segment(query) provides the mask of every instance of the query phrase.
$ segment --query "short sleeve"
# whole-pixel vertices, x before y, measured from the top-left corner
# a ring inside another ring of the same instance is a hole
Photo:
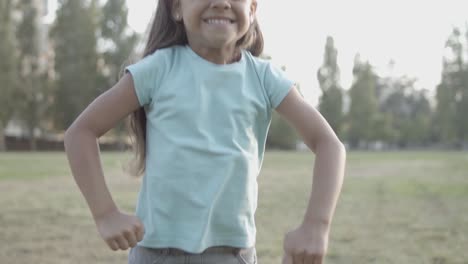
[[[129,72],[132,76],[137,97],[140,105],[143,106],[151,104],[153,97],[154,97],[160,83],[166,67],[166,61],[163,55],[159,50],[154,53],[145,57],[136,63],[126,67],[125,72]]]
[[[286,96],[295,83],[293,81],[286,77],[285,73],[280,69],[274,66],[269,62],[268,63],[265,70],[264,80],[264,84],[267,95],[270,102],[271,107],[274,108],[278,107],[279,105]]]

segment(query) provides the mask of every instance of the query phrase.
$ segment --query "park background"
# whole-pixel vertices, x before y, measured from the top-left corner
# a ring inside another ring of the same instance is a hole
[[[311,3],[304,1],[277,1],[259,2],[258,17],[266,39],[264,59],[270,59],[296,81],[301,92],[308,101],[319,109],[348,148],[348,163],[343,191],[333,224],[327,263],[468,263],[468,152],[468,26],[467,3],[463,1],[386,1],[315,1]],[[123,66],[138,60],[144,45],[146,27],[154,9],[156,1],[78,1],[0,0],[0,204],[0,263],[125,263],[126,252],[111,253],[99,239],[86,205],[71,177],[63,151],[63,132],[83,109],[97,96],[118,80]],[[279,263],[283,233],[300,223],[310,191],[313,156],[284,121],[274,114],[270,129],[264,166],[259,179],[258,238],[257,247],[260,263]],[[128,212],[133,210],[140,181],[124,173],[131,157],[127,129],[123,123],[100,139],[107,179],[119,205]]]

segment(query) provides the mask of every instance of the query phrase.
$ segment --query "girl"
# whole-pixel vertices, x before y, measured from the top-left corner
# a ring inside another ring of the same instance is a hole
[[[256,0],[159,0],[143,59],[126,69],[126,73],[118,83],[91,103],[65,133],[65,146],[73,175],[90,208],[99,233],[112,250],[132,248],[129,254],[129,263],[205,263],[256,263],[254,214],[257,206],[257,177],[261,168],[272,109],[276,110],[295,127],[307,145],[316,155],[312,192],[305,216],[298,228],[285,235],[283,264],[313,264],[322,263],[327,247],[331,220],[340,190],[344,173],[345,149],[324,119],[316,110],[304,101],[290,80],[268,62],[257,58],[263,50],[263,38],[255,16],[257,4]],[[135,133],[140,172],[144,173],[135,216],[121,212],[113,200],[105,183],[96,140],[132,112],[132,127]]]

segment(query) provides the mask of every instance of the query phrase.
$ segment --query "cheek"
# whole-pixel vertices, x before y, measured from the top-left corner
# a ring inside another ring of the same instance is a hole
[[[248,29],[250,25],[250,17],[248,12],[244,12],[244,10],[238,12],[236,16],[237,17],[237,21],[239,29],[243,30],[247,28]]]
[[[189,32],[194,32],[199,31],[199,30],[202,25],[200,23],[202,22],[197,20],[192,17],[191,17],[184,20],[184,26],[186,31]]]
[[[250,27],[251,23],[250,22],[250,18],[248,15],[246,18],[245,16],[245,20],[244,18],[242,22],[239,26],[239,29],[246,32]]]
[[[246,26],[250,26],[251,22],[251,16],[252,18],[250,11],[250,9],[247,9],[243,10],[243,15],[245,22],[248,25]]]
[[[199,28],[202,21],[201,20],[201,11],[195,8],[189,7],[184,10],[184,24],[186,28]]]

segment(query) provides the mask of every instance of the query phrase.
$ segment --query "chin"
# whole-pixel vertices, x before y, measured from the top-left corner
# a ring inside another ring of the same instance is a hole
[[[210,42],[209,46],[212,48],[219,49],[230,46],[235,46],[236,41],[233,41],[225,39],[211,39]]]

